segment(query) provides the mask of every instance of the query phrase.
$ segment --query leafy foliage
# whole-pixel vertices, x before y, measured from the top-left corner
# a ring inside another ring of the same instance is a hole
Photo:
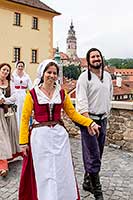
[[[81,74],[81,70],[80,66],[71,65],[66,67],[65,65],[63,68],[63,75],[69,79],[72,79],[77,80],[80,74]]]
[[[123,69],[133,69],[133,59],[131,58],[124,59],[116,58],[113,58],[106,60],[106,63],[110,66],[115,66],[116,68]]]

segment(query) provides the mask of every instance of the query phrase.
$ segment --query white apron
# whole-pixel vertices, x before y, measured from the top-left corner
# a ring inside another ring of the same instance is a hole
[[[22,110],[25,97],[26,93],[25,89],[16,89],[16,96],[17,102],[16,100],[17,109],[16,116],[17,120],[18,128],[20,127],[20,123]]]
[[[69,138],[65,128],[58,124],[56,126],[52,127],[45,126],[41,127],[33,128],[31,136],[31,148],[35,173],[37,188],[38,200],[77,200],[77,191],[76,184],[73,167],[70,149]],[[39,103],[60,103],[61,101],[59,90],[57,87],[51,100],[46,97],[38,88],[36,85],[35,89]]]
[[[42,126],[44,127],[35,128],[32,130],[31,139],[31,145],[33,160],[34,167],[35,171],[35,175],[37,186],[38,199],[41,200],[76,200],[77,198],[77,192],[75,179],[72,162],[68,134],[65,129],[65,128],[60,125],[55,125],[57,126],[50,128],[52,127]]]

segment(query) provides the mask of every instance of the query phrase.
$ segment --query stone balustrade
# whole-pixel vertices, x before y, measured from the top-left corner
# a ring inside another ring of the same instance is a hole
[[[112,102],[112,107],[110,116],[108,120],[107,133],[106,140],[106,144],[114,147],[123,149],[124,150],[133,151],[133,102],[132,102],[113,101]],[[64,122],[66,127],[69,132],[70,136],[76,137],[80,137],[80,131],[78,127],[64,114],[63,116],[64,118]],[[72,99],[73,103],[75,103],[74,100],[75,99]]]

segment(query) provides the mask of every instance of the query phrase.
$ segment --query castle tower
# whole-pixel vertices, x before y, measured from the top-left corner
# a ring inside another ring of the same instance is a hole
[[[67,45],[67,49],[66,52],[70,59],[74,60],[77,56],[77,40],[75,34],[74,25],[73,27],[73,22],[71,21],[70,29],[68,31],[68,36],[66,41]]]

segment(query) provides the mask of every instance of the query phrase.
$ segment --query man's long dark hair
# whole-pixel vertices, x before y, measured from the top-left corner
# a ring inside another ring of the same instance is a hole
[[[100,79],[102,82],[103,78],[104,66],[104,62],[102,54],[103,53],[99,52],[101,51],[96,48],[93,48],[89,49],[86,55],[86,58],[88,66],[88,80],[91,80],[91,75],[89,67],[90,65],[90,53],[94,51],[98,51],[101,57],[102,61],[102,66],[101,70],[102,68],[101,73],[101,78]]]

